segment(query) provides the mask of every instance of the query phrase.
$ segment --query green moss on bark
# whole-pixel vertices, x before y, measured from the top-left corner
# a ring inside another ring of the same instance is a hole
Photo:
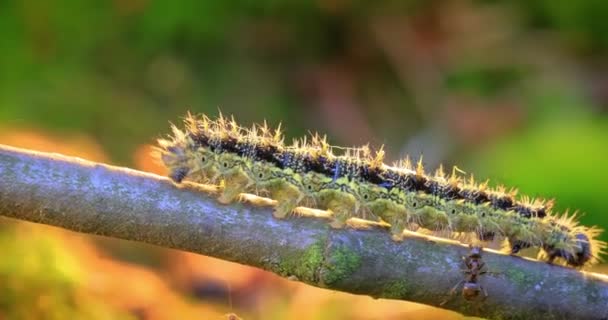
[[[405,280],[401,280],[392,282],[385,285],[382,292],[380,296],[382,298],[398,299],[402,299],[406,297],[411,290],[407,281]]]
[[[313,284],[317,284],[319,280],[318,277],[318,273],[323,264],[323,252],[326,241],[320,240],[310,246],[301,253],[296,253],[285,258],[281,261],[275,271],[281,275],[289,277],[295,276],[298,280]]]
[[[323,271],[321,273],[321,280],[324,285],[330,285],[340,281],[358,269],[361,262],[361,258],[358,253],[346,247],[338,247],[338,248],[330,252],[325,262]]]

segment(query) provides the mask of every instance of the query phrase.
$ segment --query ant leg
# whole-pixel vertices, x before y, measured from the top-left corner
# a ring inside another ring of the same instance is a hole
[[[445,305],[455,293],[458,286],[464,282],[464,280],[460,280],[448,293],[450,295],[438,305],[442,306]]]
[[[488,293],[486,289],[482,286],[481,285],[479,286],[483,293],[483,296],[482,301],[485,301],[488,297]]]
[[[456,290],[465,280],[460,280],[449,292],[450,296],[454,294],[455,294]]]

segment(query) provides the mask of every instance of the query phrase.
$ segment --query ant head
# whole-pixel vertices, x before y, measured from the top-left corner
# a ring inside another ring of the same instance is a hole
[[[475,258],[480,258],[483,251],[483,247],[475,245],[475,246],[471,244],[469,245],[470,253],[470,257]]]

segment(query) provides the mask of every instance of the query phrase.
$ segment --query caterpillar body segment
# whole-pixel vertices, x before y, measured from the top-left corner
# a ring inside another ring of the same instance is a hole
[[[235,201],[240,194],[249,191],[254,184],[254,183],[247,171],[248,164],[245,158],[229,153],[222,153],[217,156],[218,166],[218,173],[215,179],[221,178],[223,182],[223,189],[218,201],[224,204],[227,204]]]
[[[450,221],[447,213],[436,206],[437,200],[435,196],[430,195],[420,192],[409,192],[406,196],[406,208],[411,216],[413,221],[421,227],[433,231],[441,232],[449,229],[450,225]]]
[[[240,193],[249,192],[263,196],[267,196],[277,201],[277,205],[274,210],[273,215],[277,218],[283,218],[291,214],[296,207],[306,198],[305,194],[301,192],[302,186],[301,177],[290,170],[283,170],[271,164],[260,161],[256,162],[246,158],[239,157],[229,154],[225,154],[218,158],[226,161],[220,163],[220,167],[227,163],[227,170],[220,170],[220,176],[224,183],[224,188],[219,200],[224,203],[229,203],[235,200]]]
[[[361,203],[362,209],[368,211],[372,217],[376,217],[380,220],[390,224],[390,229],[394,239],[400,239],[404,229],[416,230],[412,225],[411,217],[408,212],[405,206],[406,198],[404,192],[397,188],[388,189],[380,186],[369,183],[353,184],[353,189],[358,200]]]
[[[309,139],[296,140],[292,145],[285,145],[280,130],[272,130],[265,124],[247,129],[238,126],[234,120],[223,117],[213,120],[205,116],[196,117],[188,114],[185,131],[172,127],[173,136],[158,141],[156,156],[169,170],[169,177],[177,183],[186,180],[202,183],[219,184],[224,187],[218,200],[224,203],[234,202],[240,193],[246,192],[268,196],[278,202],[273,214],[276,218],[285,218],[298,206],[305,205],[316,209],[327,210],[332,213],[331,227],[341,228],[349,218],[379,219],[390,224],[393,237],[398,240],[404,229],[414,230],[422,228],[450,236],[456,233],[473,233],[484,242],[498,237],[509,241],[509,253],[515,254],[527,247],[540,248],[543,260],[560,261],[568,265],[578,267],[597,262],[607,244],[596,239],[601,230],[578,225],[574,216],[558,216],[551,212],[554,202],[528,198],[504,187],[489,188],[487,182],[479,183],[462,177],[462,171],[454,167],[450,176],[446,176],[441,167],[434,175],[426,174],[421,161],[413,165],[408,158],[391,166],[384,164],[384,150],[372,153],[369,147],[345,148],[331,146],[324,137],[315,134]]]
[[[520,215],[508,212],[499,222],[499,226],[503,231],[503,235],[509,242],[511,254],[517,254],[520,250],[531,247],[542,247],[542,237],[539,233],[539,229],[541,230],[547,227],[543,221],[537,218],[532,219],[523,217]]]
[[[340,178],[335,180],[331,177],[326,176],[315,172],[310,172],[302,176],[302,184],[306,193],[314,202],[318,208],[330,211],[332,214],[332,220],[330,224],[333,228],[343,228],[347,220],[352,217],[356,216],[355,214],[358,210],[358,203],[352,193],[348,191],[348,180],[344,178]]]
[[[460,199],[458,200],[441,200],[438,206],[445,214],[449,216],[449,228],[454,231],[467,233],[474,232],[478,234],[481,232],[481,225],[476,208],[476,207]]]
[[[191,163],[191,169],[188,175],[192,180],[199,181],[205,183],[212,184],[216,184],[219,173],[217,166],[217,154],[211,151],[210,152],[210,148],[198,147],[194,153]]]
[[[302,184],[301,177],[290,169],[281,169],[267,162],[252,162],[249,172],[256,188],[256,194],[267,194],[278,203],[273,213],[276,218],[284,218],[292,213],[295,208],[303,201],[306,195],[302,191]]]

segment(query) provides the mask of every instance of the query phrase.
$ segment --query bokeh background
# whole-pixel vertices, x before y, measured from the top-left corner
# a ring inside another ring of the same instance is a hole
[[[272,126],[282,122],[289,138],[320,130],[336,145],[385,144],[390,161],[407,155],[422,156],[428,168],[455,165],[477,177],[519,188],[522,194],[557,199],[557,210],[580,209],[583,222],[608,228],[608,204],[605,200],[608,157],[608,2],[600,0],[576,1],[519,1],[419,0],[395,1],[316,0],[310,1],[244,0],[222,1],[185,0],[178,2],[145,0],[81,1],[71,0],[0,0],[0,143],[46,151],[52,151],[163,174],[163,170],[148,155],[154,140],[168,132],[169,121],[178,123],[188,110],[217,116],[218,108],[247,125],[267,119]],[[373,299],[328,291],[291,282],[262,271],[197,255],[130,242],[83,235],[48,227],[0,219],[0,319],[221,319],[231,311],[246,319],[461,319],[458,314],[411,303]]]

